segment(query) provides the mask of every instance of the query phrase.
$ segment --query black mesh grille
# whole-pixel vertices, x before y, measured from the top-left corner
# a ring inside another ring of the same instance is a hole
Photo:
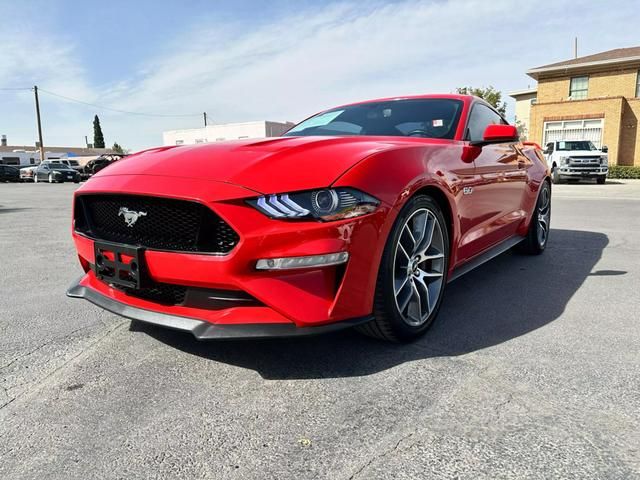
[[[139,289],[121,288],[126,294],[157,303],[167,305],[179,305],[183,304],[186,296],[187,288],[182,286],[167,284],[155,283],[152,287]]]
[[[235,307],[246,307],[264,305],[245,292],[241,291],[217,290],[196,288],[179,285],[147,281],[144,287],[139,289],[125,287],[112,285],[128,295],[164,305],[179,305],[189,307],[213,310],[217,310]]]
[[[76,230],[96,239],[163,250],[211,253],[229,253],[239,241],[237,233],[210,209],[196,202],[143,196],[123,195],[89,195],[78,196],[75,209],[76,215]],[[143,212],[132,225],[128,227],[123,209],[135,212]]]

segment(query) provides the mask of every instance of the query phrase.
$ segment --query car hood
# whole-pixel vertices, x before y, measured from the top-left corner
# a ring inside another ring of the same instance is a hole
[[[369,155],[399,146],[403,141],[380,137],[282,137],[257,140],[232,141],[186,146],[163,147],[147,150],[127,157],[110,165],[95,176],[130,175],[154,175],[196,178],[230,183],[242,186],[260,193],[301,190],[328,186],[348,169]]]

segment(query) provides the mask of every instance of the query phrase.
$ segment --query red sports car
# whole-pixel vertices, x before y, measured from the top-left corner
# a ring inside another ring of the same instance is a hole
[[[427,95],[369,101],[326,110],[298,124],[282,137],[151,149],[128,157],[99,172],[77,191],[74,200],[73,239],[85,274],[67,291],[71,297],[80,297],[122,316],[193,333],[197,339],[302,335],[355,326],[367,334],[392,341],[409,341],[424,333],[437,317],[446,283],[513,246],[530,255],[543,252],[549,235],[551,187],[548,168],[538,147],[520,142],[516,130],[496,110],[479,98],[461,95]]]

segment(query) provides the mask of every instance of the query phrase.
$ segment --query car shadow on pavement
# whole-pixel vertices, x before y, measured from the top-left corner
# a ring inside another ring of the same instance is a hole
[[[2,207],[0,204],[0,214],[7,213],[13,213],[23,211],[25,210],[29,210],[31,208],[8,208]]]
[[[424,358],[461,355],[503,343],[542,327],[555,320],[562,314],[568,302],[590,274],[608,243],[607,235],[594,232],[552,229],[547,250],[542,256],[526,256],[513,253],[505,253],[448,285],[439,317],[426,335],[414,343],[402,345],[390,344],[365,337],[354,331],[345,331],[319,336],[285,339],[198,342],[190,334],[172,331],[138,322],[132,323],[132,330],[144,332],[172,347],[208,359],[254,370],[266,379],[304,379],[361,376],[376,373],[406,362]]]

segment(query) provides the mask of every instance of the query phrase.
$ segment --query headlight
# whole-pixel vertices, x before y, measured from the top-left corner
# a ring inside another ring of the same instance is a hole
[[[561,164],[568,164],[569,162],[570,157],[566,156],[561,156],[560,159],[559,158]]]
[[[269,217],[283,219],[306,219],[313,218],[328,221],[355,217],[372,212],[377,208],[380,202],[375,198],[354,188],[329,188],[310,191],[270,195],[248,200],[248,203]]]
[[[600,162],[602,165],[606,165],[608,162],[608,157],[606,156],[601,156],[600,158]]]

